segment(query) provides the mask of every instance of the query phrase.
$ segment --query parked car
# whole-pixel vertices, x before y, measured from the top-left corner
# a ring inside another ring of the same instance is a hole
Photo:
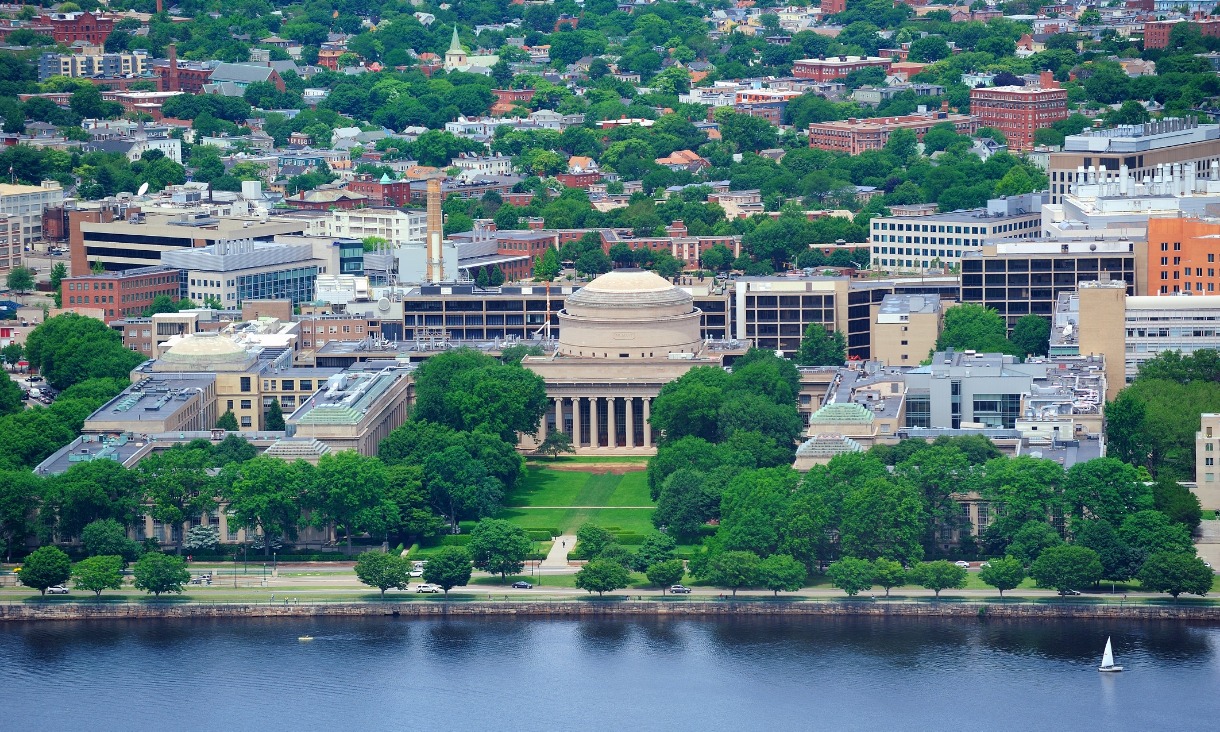
[[[444,592],[440,586],[433,584],[421,584],[416,587],[416,593],[439,593]]]
[[[532,589],[533,585],[527,581],[517,581],[510,586],[515,589]]]
[[[62,585],[58,585],[47,588],[46,593],[49,594],[69,594],[69,589]]]
[[[980,568],[987,568],[991,566],[990,562],[986,561],[985,561],[980,564]]]
[[[423,570],[419,568],[415,568],[409,572],[409,576],[414,578],[423,577]]]
[[[1082,594],[1081,592],[1073,589],[1065,589],[1057,591],[1060,596],[1078,596]]]
[[[970,569],[970,563],[964,560],[960,560],[954,563],[957,566],[966,569]]]
[[[680,584],[670,586],[669,591],[672,594],[690,594],[692,589]]]

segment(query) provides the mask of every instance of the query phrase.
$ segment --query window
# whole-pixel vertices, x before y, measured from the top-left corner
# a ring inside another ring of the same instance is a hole
[[[247,416],[243,416],[241,419],[241,427],[248,428],[252,426],[252,422],[251,417]]]
[[[240,392],[251,392],[251,377],[240,377]]]
[[[286,379],[281,381],[280,386],[282,391],[291,391],[295,390],[295,381]]]
[[[252,401],[244,398],[241,402],[241,409],[247,410],[252,408]]]

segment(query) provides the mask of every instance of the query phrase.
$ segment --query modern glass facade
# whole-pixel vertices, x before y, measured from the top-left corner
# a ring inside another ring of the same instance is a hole
[[[236,291],[238,304],[251,300],[272,299],[290,299],[294,304],[311,300],[313,296],[318,269],[315,265],[272,272],[247,275],[241,275],[236,278]]]

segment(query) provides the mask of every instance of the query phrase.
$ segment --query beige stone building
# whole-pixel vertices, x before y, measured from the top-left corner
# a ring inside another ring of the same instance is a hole
[[[523,366],[543,377],[551,403],[536,436],[523,436],[522,448],[529,449],[540,443],[555,428],[570,435],[578,454],[653,454],[658,437],[650,424],[651,404],[663,385],[699,366],[722,367],[725,351],[711,351],[700,335],[700,310],[694,306],[692,295],[651,272],[632,270],[616,270],[599,277],[567,298],[564,309],[559,312],[560,332],[558,347],[553,355],[524,359]]]
[[[943,324],[944,308],[938,295],[920,295],[888,294],[881,303],[872,305],[872,360],[891,366],[918,366],[934,348]]]
[[[392,362],[367,362],[359,366],[368,370],[337,374],[317,385],[319,390],[300,405],[286,420],[289,435],[298,438],[311,438],[326,445],[333,451],[354,450],[363,455],[376,455],[381,441],[393,430],[407,421],[408,405],[414,402],[412,369]]]
[[[1220,460],[1220,413],[1202,413],[1200,420],[1200,429],[1196,434],[1195,442],[1196,484],[1195,492],[1204,510],[1220,510],[1220,481],[1217,477],[1220,473],[1220,469],[1217,465]]]

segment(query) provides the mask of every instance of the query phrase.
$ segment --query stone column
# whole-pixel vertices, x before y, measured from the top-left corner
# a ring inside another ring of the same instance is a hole
[[[563,417],[563,397],[557,397],[554,399],[555,411],[555,428],[557,432],[565,432],[565,425]]]
[[[635,448],[634,421],[634,397],[627,397],[625,400],[625,420],[626,424],[625,439],[625,447],[630,448]]]
[[[650,422],[650,411],[651,397],[643,397],[643,434],[645,447],[651,448],[653,444],[651,427]]]
[[[600,422],[598,417],[599,399],[596,397],[589,397],[590,412],[589,412],[590,448],[600,448],[599,434]]]
[[[608,439],[607,448],[612,449],[617,448],[616,421],[616,405],[617,399],[614,397],[607,397],[607,427]]]
[[[579,450],[583,446],[582,437],[582,428],[580,404],[582,400],[581,397],[573,397],[573,446]]]
[[[539,427],[536,436],[536,440],[539,445],[546,439],[548,432],[547,414],[544,412],[541,418]]]

